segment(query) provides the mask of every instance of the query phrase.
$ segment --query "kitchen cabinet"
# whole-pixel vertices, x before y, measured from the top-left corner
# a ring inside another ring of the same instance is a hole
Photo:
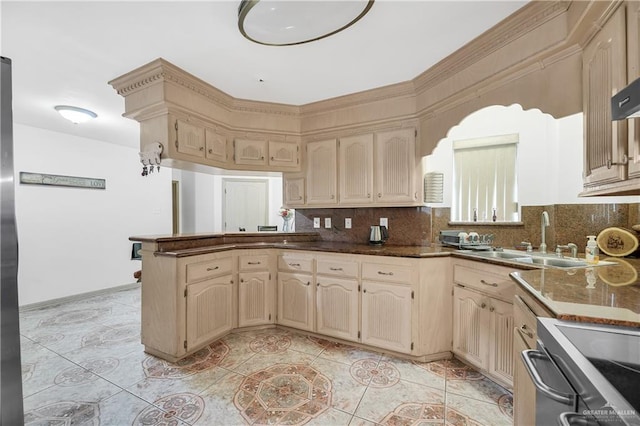
[[[306,145],[307,154],[306,201],[306,205],[311,206],[317,205],[324,206],[337,204],[337,147],[335,138],[329,140],[310,142]]]
[[[410,203],[417,203],[421,197],[416,188],[416,174],[421,178],[420,166],[416,163],[415,146],[416,129],[411,128],[395,130],[376,133],[376,203],[383,203],[389,205]]]
[[[272,281],[271,260],[268,252],[261,254],[246,254],[238,256],[239,264],[239,275],[238,326],[240,327],[270,324],[275,320],[274,304],[275,289]]]
[[[278,272],[278,310],[277,323],[288,326],[307,331],[313,331],[314,319],[314,287],[312,283],[313,279],[312,274],[297,274]]]
[[[206,145],[205,157],[221,165],[225,165],[227,162],[227,137],[208,128],[205,128],[205,147]]]
[[[392,265],[376,263],[362,263],[362,342],[370,345],[405,353],[410,353],[412,349],[412,302],[414,294],[412,283],[413,271],[411,267],[400,265]]]
[[[536,410],[536,389],[521,358],[522,351],[529,349],[536,349],[537,337],[537,317],[548,317],[552,316],[545,308],[530,295],[519,287],[515,290],[513,311],[514,319],[514,366],[513,389],[514,425],[535,424]]]
[[[262,140],[234,139],[234,158],[235,164],[258,166],[265,166],[267,163],[267,140]]]
[[[276,141],[269,140],[268,144],[269,162],[269,166],[282,169],[291,168],[297,168],[299,164],[299,145],[296,143]]]
[[[373,160],[374,138],[373,132],[368,134],[341,138],[339,142],[339,200],[341,204],[371,204],[374,200],[373,196],[374,192],[373,184],[374,168]]]
[[[360,301],[359,262],[355,260],[342,260],[343,256],[330,256],[324,255],[317,258],[316,295],[317,305],[316,316],[317,332],[326,335],[352,341],[359,341],[360,321],[359,315]]]
[[[285,173],[283,175],[283,184],[284,188],[283,201],[286,206],[294,208],[304,206],[305,202],[305,178]]]
[[[196,157],[205,157],[205,132],[204,127],[185,120],[177,119],[175,121],[175,130],[176,134],[175,143],[177,151],[181,153]]]
[[[224,252],[176,258],[167,256],[143,255],[143,263],[144,279],[142,287],[141,319],[142,339],[146,352],[174,362],[225,334],[236,326],[237,308],[237,288],[234,278],[236,271],[234,253]]]
[[[630,1],[622,3],[585,47],[583,53],[583,92],[584,132],[584,167],[583,178],[584,190],[582,195],[631,195],[640,193],[640,130],[639,119],[611,121],[611,96],[639,77],[640,51],[639,23],[640,10],[637,2]]]
[[[515,283],[507,276],[513,269],[471,261],[455,260],[453,267],[454,293],[453,298],[453,350],[455,354],[476,367],[505,387],[512,388],[514,363],[513,344],[513,329],[514,325],[513,298],[515,291]]]

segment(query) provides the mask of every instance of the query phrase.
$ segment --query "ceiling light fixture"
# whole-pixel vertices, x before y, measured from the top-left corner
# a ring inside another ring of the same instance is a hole
[[[243,36],[256,43],[272,46],[288,46],[306,43],[324,38],[337,33],[351,26],[363,17],[373,6],[374,0],[326,1],[282,1],[260,0],[242,0],[238,10],[238,27]]]
[[[58,105],[54,107],[56,111],[66,119],[74,123],[74,124],[83,123],[97,117],[97,114],[92,111],[82,108],[72,106],[62,105]]]

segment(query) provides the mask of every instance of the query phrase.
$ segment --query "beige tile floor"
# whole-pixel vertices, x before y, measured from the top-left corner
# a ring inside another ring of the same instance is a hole
[[[422,363],[408,361],[279,329],[237,332],[201,350],[177,364],[171,364],[144,353],[140,340],[140,289],[133,289],[21,313],[22,359],[25,423],[29,425],[236,425],[252,424],[315,425],[512,425],[512,398],[509,392],[457,360]]]

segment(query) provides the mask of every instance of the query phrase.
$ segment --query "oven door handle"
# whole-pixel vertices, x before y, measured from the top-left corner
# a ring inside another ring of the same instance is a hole
[[[571,406],[574,404],[574,395],[564,393],[550,387],[543,381],[533,362],[532,358],[547,360],[545,361],[550,361],[546,354],[539,351],[530,349],[522,352],[521,355],[525,366],[536,388],[546,396],[551,399],[560,403]]]
[[[592,420],[583,415],[573,412],[563,412],[558,417],[558,426],[596,426],[599,425]]]

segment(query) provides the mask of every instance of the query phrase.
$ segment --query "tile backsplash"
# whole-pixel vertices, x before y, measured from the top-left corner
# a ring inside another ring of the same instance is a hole
[[[425,207],[321,209],[296,209],[296,230],[301,232],[318,231],[322,240],[339,242],[368,243],[370,225],[377,225],[381,216],[389,219],[389,245],[429,245],[438,242],[439,231],[445,229],[460,229],[468,232],[473,231],[483,234],[491,234],[495,235],[494,246],[511,247],[523,241],[529,241],[536,247],[541,243],[541,213],[546,210],[550,219],[550,225],[546,230],[546,241],[550,251],[558,244],[565,244],[572,242],[578,245],[579,251],[583,253],[588,235],[596,235],[604,229],[611,226],[627,228],[640,223],[640,203],[616,204],[559,204],[543,206],[523,206],[521,210],[522,222],[517,224],[487,224],[473,223],[458,225],[449,225],[450,209]],[[313,217],[321,218],[321,229],[313,229]],[[327,216],[333,220],[331,229],[324,228],[324,220]],[[345,218],[352,218],[352,229],[345,229]]]

